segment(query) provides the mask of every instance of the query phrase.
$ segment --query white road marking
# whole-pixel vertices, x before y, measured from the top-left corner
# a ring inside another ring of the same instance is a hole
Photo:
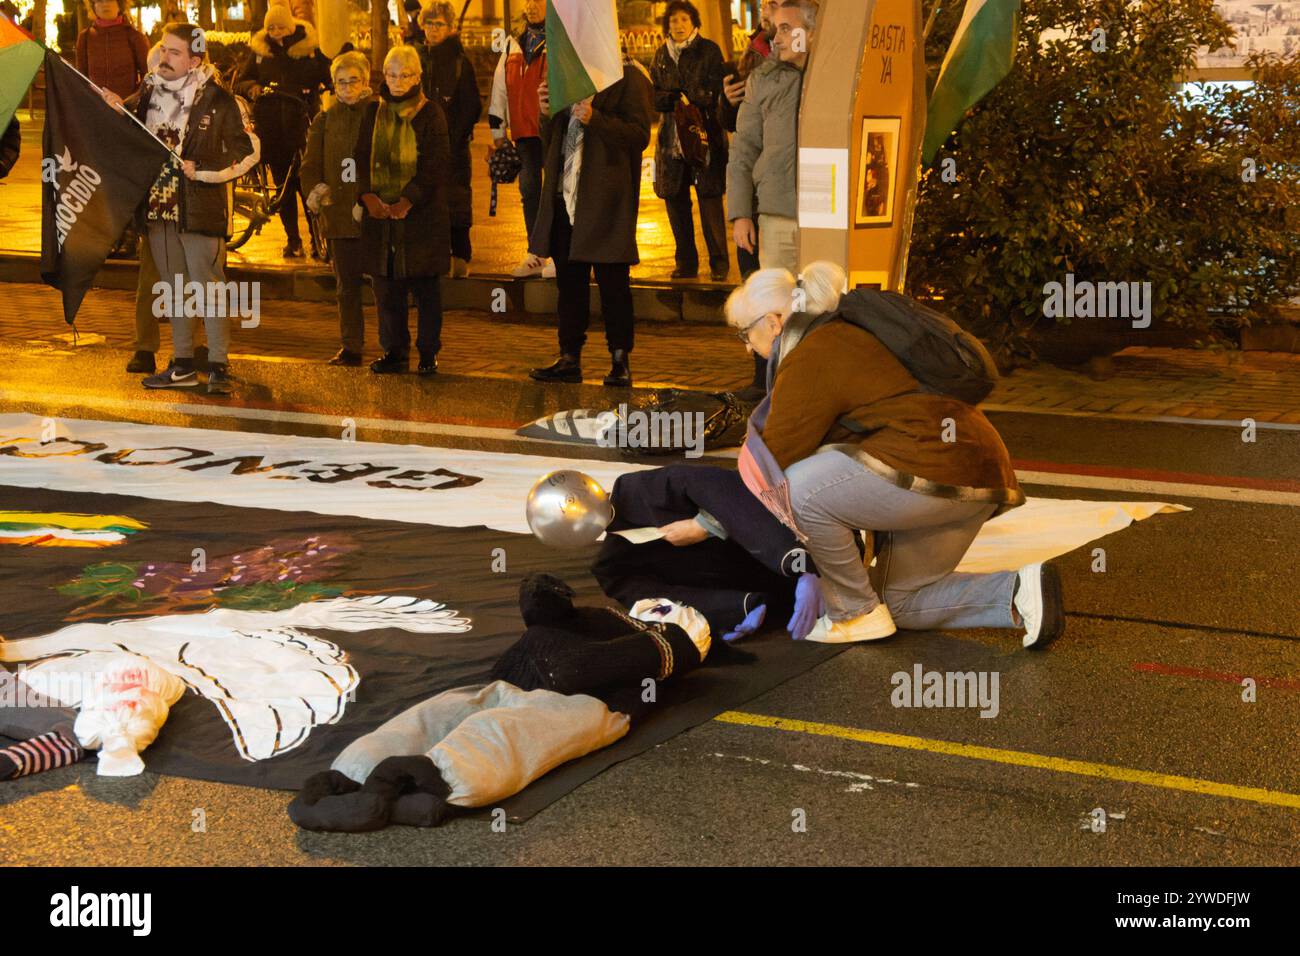
[[[807,773],[814,773],[829,777],[852,780],[844,792],[849,793],[856,793],[875,790],[873,784],[900,785],[909,788],[920,788],[920,783],[899,781],[888,778],[880,778],[859,772],[825,769],[796,764],[788,765],[766,759],[740,755],[713,752],[711,756],[722,759],[732,759],[761,765]]]

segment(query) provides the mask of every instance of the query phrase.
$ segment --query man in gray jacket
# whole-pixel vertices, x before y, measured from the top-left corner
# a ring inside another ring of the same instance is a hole
[[[763,268],[783,267],[798,273],[797,210],[797,154],[798,116],[804,72],[819,7],[813,0],[785,0],[773,16],[772,58],[762,62],[751,74],[739,113],[727,173],[727,190],[736,246],[752,253],[757,238],[761,264]]]

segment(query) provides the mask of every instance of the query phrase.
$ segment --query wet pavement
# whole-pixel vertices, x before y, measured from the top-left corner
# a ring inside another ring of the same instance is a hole
[[[1101,540],[1107,567],[1099,573],[1090,547],[1061,559],[1069,612],[1067,636],[1045,653],[1029,653],[1006,631],[904,632],[887,641],[854,648],[725,715],[604,773],[523,825],[494,833],[485,817],[466,817],[430,832],[397,828],[361,836],[297,832],[284,813],[290,794],[170,778],[99,779],[91,763],[0,785],[0,863],[17,864],[734,864],[1295,864],[1300,855],[1300,617],[1291,570],[1300,547],[1300,431],[1264,428],[1252,444],[1227,427],[1003,412],[990,415],[1017,460],[1035,463],[1030,495],[1107,500],[1167,500],[1189,505],[1191,512],[1154,517]],[[556,454],[564,447],[514,441],[508,428],[545,410],[597,401],[605,391],[589,385],[547,389],[506,376],[457,375],[376,383],[370,375],[296,361],[246,360],[238,367],[246,389],[233,399],[145,392],[119,370],[124,351],[0,341],[0,410],[298,434],[327,434],[344,417],[358,418],[358,439]],[[919,664],[926,670],[997,671],[1001,681],[999,716],[984,720],[975,710],[894,708],[891,676]],[[1257,700],[1243,701],[1241,679],[1258,682]],[[1158,482],[1172,472],[1183,476],[1179,495]],[[196,808],[206,812],[206,833],[191,830]],[[791,829],[800,814],[807,832]]]

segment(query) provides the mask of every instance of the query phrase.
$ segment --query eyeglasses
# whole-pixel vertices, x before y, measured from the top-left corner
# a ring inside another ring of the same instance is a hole
[[[421,75],[418,73],[405,72],[399,74],[395,73],[385,72],[386,79],[395,80],[408,81],[416,79]]]
[[[756,326],[767,318],[768,314],[766,313],[740,329],[736,330],[736,334],[739,340],[744,344],[748,346],[750,343],[750,336],[752,331]]]
[[[356,85],[360,85],[365,82],[362,78],[355,78],[353,79],[336,79],[334,82],[335,87],[348,87]]]

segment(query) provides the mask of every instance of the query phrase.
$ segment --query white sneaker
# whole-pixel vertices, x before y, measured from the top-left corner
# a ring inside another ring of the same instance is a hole
[[[1062,635],[1065,626],[1061,583],[1059,573],[1053,564],[1035,563],[1020,569],[1018,573],[1018,582],[1013,603],[1014,609],[1021,617],[1025,632],[1022,642],[1025,648],[1042,649]]]
[[[547,260],[541,274],[543,278],[556,278],[556,268],[553,260]]]
[[[882,603],[870,612],[848,621],[840,622],[832,622],[826,615],[820,618],[805,640],[821,643],[851,643],[882,639],[893,635],[897,629],[887,606]]]
[[[548,261],[529,253],[513,271],[511,275],[516,278],[528,278],[542,275]]]

